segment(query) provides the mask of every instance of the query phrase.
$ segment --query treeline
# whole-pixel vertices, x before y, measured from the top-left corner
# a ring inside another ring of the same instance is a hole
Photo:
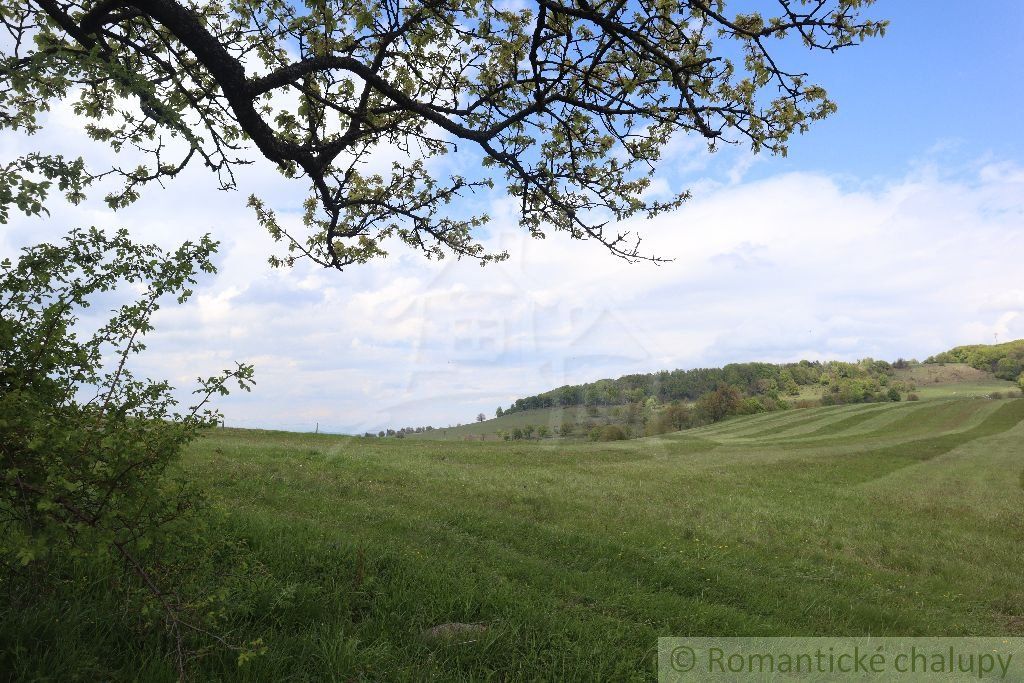
[[[828,401],[834,403],[861,402],[867,400],[883,400],[894,385],[892,378],[897,368],[909,366],[910,362],[901,360],[894,363],[867,358],[855,363],[807,361],[786,364],[752,363],[729,364],[721,368],[703,368],[628,375],[615,379],[605,379],[590,383],[565,386],[543,393],[518,399],[508,409],[498,408],[496,416],[532,409],[573,406],[607,406],[640,403],[653,399],[662,404],[677,402],[693,402],[723,387],[732,387],[741,398],[776,401],[799,395],[802,386],[825,385]],[[749,404],[744,407],[753,412],[760,412],[771,407]],[[895,387],[898,392],[904,392],[912,388],[900,385]]]
[[[396,430],[390,428],[376,432],[365,432],[363,437],[377,437],[381,438],[390,437],[404,438],[408,434],[416,434],[434,431],[434,427],[429,425],[424,427],[404,427]]]
[[[925,363],[965,363],[975,368],[993,373],[997,378],[1019,382],[1024,390],[1024,340],[1016,340],[1000,344],[988,345],[973,345],[959,346],[926,359]]]

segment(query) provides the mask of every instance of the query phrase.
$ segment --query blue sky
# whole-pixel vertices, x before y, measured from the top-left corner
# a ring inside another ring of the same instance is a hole
[[[671,146],[656,178],[663,192],[692,188],[694,199],[674,214],[632,223],[655,252],[677,259],[661,267],[617,262],[598,246],[553,236],[542,242],[528,240],[516,227],[515,205],[498,192],[477,199],[492,215],[488,245],[510,250],[510,261],[483,269],[469,262],[430,262],[398,248],[389,259],[339,273],[302,266],[286,271],[269,269],[265,259],[275,249],[244,206],[251,191],[286,210],[301,201],[303,187],[283,182],[265,163],[243,169],[239,193],[216,192],[199,168],[114,215],[96,200],[79,207],[55,206],[50,220],[19,218],[3,228],[0,255],[40,239],[55,239],[71,225],[127,226],[137,238],[168,245],[209,232],[222,241],[218,274],[203,281],[190,305],[162,309],[140,370],[187,389],[191,380],[242,360],[256,364],[256,390],[221,402],[229,425],[343,431],[465,422],[519,397],[558,386],[635,372],[761,360],[924,357],[953,345],[1024,337],[1024,285],[1020,277],[1024,240],[1024,138],[1020,130],[1024,44],[1015,33],[1024,21],[1024,3],[881,0],[871,14],[893,20],[886,37],[835,55],[810,58],[801,50],[789,51],[839,103],[839,112],[792,142],[789,158],[755,158],[739,147],[708,157],[699,142],[681,138]],[[69,106],[61,106],[34,140],[0,137],[0,160],[39,146],[99,159],[108,153],[85,141]]]
[[[891,21],[886,37],[834,55],[814,53],[812,60],[801,47],[790,51],[839,104],[839,113],[818,124],[811,134],[794,140],[789,158],[759,169],[761,173],[791,170],[821,170],[831,173],[852,174],[862,178],[887,177],[903,172],[909,164],[932,153],[937,146],[968,160],[989,154],[1002,158],[1021,159],[1024,154],[1024,136],[1021,131],[1024,91],[1019,82],[1024,73],[1024,43],[1019,30],[1024,21],[1024,4],[1015,0],[988,0],[971,4],[946,0],[881,0],[868,13]]]

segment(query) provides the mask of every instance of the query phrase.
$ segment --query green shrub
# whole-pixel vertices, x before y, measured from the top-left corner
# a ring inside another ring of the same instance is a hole
[[[624,440],[628,439],[627,433],[619,425],[606,425],[592,429],[589,435],[590,439],[594,441],[611,441]]]
[[[735,412],[740,415],[751,415],[767,411],[766,410],[765,406],[760,399],[749,397],[741,400]]]
[[[207,237],[167,254],[155,246],[133,244],[123,230],[111,238],[96,229],[71,232],[62,245],[45,244],[25,249],[16,264],[7,259],[0,263],[0,485],[0,568],[11,582],[28,577],[36,584],[60,580],[59,573],[91,560],[120,573],[110,579],[126,590],[126,600],[148,600],[151,608],[162,612],[177,645],[179,670],[183,670],[179,609],[170,580],[168,556],[179,543],[190,542],[191,514],[199,499],[192,487],[168,475],[168,467],[201,429],[217,424],[220,416],[206,407],[214,395],[228,393],[229,380],[248,390],[253,367],[244,365],[199,382],[195,405],[180,412],[168,382],[134,377],[129,360],[146,348],[142,339],[152,329],[150,319],[168,294],[184,303],[198,271],[213,272],[210,258],[217,245]],[[96,299],[121,287],[141,293],[138,298],[115,309],[111,318],[91,332],[79,325],[79,317]]]

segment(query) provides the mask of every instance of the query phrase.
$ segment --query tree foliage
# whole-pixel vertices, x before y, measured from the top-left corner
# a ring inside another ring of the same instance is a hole
[[[660,200],[647,199],[651,172],[674,135],[699,134],[713,151],[724,143],[746,142],[755,152],[785,153],[789,137],[836,110],[824,90],[782,63],[778,43],[797,40],[810,50],[833,52],[884,32],[885,23],[861,16],[873,0],[776,0],[748,13],[729,12],[725,0],[535,0],[521,7],[494,0],[211,0],[2,0],[0,21],[8,34],[0,65],[0,128],[33,133],[54,101],[70,100],[88,135],[118,151],[135,150],[143,160],[126,167],[91,168],[82,160],[41,152],[19,157],[0,170],[0,205],[37,215],[54,189],[79,202],[96,179],[113,176],[124,182],[105,198],[113,208],[134,202],[145,185],[175,176],[192,163],[204,164],[224,188],[235,187],[237,165],[251,161],[246,150],[252,145],[288,178],[301,178],[309,188],[301,227],[285,227],[259,196],[249,199],[261,223],[287,248],[274,262],[288,264],[300,257],[337,268],[381,257],[392,240],[439,259],[449,253],[490,262],[506,254],[486,251],[473,232],[489,219],[484,213],[452,207],[457,198],[501,182],[520,205],[520,225],[539,239],[550,229],[598,241],[619,257],[658,259],[640,252],[637,237],[612,226],[633,215],[652,216],[680,205],[687,193]],[[393,148],[400,153],[387,172],[367,171],[366,160]]]
[[[775,396],[780,389],[818,383],[821,377],[833,364],[819,362],[802,361],[788,364],[750,363],[729,364],[721,368],[701,368],[628,375],[615,379],[604,379],[580,385],[568,385],[543,393],[518,399],[508,408],[504,410],[504,414],[538,408],[580,405],[618,405],[655,399],[659,402],[693,401],[724,384],[736,386],[744,393]]]

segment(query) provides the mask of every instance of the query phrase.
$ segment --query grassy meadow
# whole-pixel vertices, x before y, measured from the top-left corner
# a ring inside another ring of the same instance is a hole
[[[258,642],[266,651],[239,665],[237,652],[215,647],[194,662],[194,677],[203,680],[424,680],[481,679],[650,680],[658,635],[1024,635],[1024,589],[1019,578],[1024,537],[1024,399],[939,399],[918,402],[837,406],[756,415],[661,437],[614,443],[470,442],[358,438],[230,429],[211,432],[192,447],[181,467],[208,490],[214,506],[210,546],[196,559],[216,586],[222,562],[234,578],[220,578],[227,604],[224,629],[232,642]],[[117,613],[107,585],[69,580],[66,591],[0,607],[0,669],[18,678],[68,679],[67,672],[85,670],[89,679],[173,680],[176,676],[159,640],[131,614]],[[451,622],[482,624],[484,629],[452,638],[430,639],[424,629]]]

